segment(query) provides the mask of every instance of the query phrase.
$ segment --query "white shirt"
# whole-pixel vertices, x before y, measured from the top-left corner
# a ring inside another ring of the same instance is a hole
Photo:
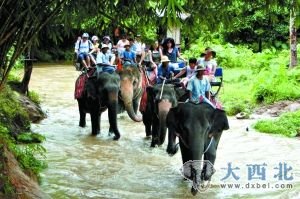
[[[187,78],[191,78],[195,73],[196,66],[194,69],[191,69],[189,65],[187,66],[186,67],[186,76]]]
[[[202,64],[206,69],[209,73],[211,73],[213,68],[215,68],[216,70],[217,64],[216,60],[212,59],[208,61],[205,61],[205,58],[200,58],[197,62],[197,64]]]
[[[143,51],[145,48],[145,44],[141,42],[137,42],[135,43],[136,47],[136,54],[140,55]]]
[[[82,40],[78,41],[77,41],[75,45],[75,51],[79,53],[89,53],[89,51],[93,49],[93,45],[90,40],[86,40],[85,42]]]
[[[125,44],[128,43],[129,43],[129,42],[126,38],[125,43],[122,39],[118,41],[117,46],[119,52],[121,52],[125,50]]]

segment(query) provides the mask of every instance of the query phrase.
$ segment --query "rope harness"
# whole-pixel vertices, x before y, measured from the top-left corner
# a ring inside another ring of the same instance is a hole
[[[203,154],[204,154],[208,151],[211,146],[213,140],[214,140],[213,136],[212,136],[208,145],[204,151]],[[180,136],[176,135],[180,138],[181,138],[182,142],[184,143],[185,147],[189,148],[187,144],[186,144],[184,140],[183,142],[183,140]],[[178,147],[179,143],[178,143],[174,146],[177,147]]]
[[[161,100],[163,92],[166,79],[164,79],[162,86],[162,88],[159,99]]]

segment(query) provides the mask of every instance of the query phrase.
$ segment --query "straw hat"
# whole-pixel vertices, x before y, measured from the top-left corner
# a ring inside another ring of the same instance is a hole
[[[161,63],[166,62],[170,62],[169,58],[166,56],[162,56],[161,61]]]
[[[105,48],[109,48],[110,47],[106,44],[102,44],[102,45],[101,49]]]

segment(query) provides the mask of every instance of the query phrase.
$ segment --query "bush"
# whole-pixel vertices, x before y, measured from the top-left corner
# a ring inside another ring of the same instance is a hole
[[[254,128],[261,132],[273,134],[279,134],[290,137],[300,136],[300,110],[297,111],[283,114],[278,118],[274,120],[262,120],[257,122],[254,126]]]
[[[199,38],[195,44],[191,45],[190,49],[185,51],[183,54],[186,58],[194,57],[199,58],[201,54],[208,45],[215,50],[217,54],[216,58],[219,65],[226,68],[243,68],[255,70],[255,72],[259,72],[262,69],[271,65],[282,65],[286,66],[289,62],[289,51],[287,50],[278,51],[273,46],[272,48],[263,50],[263,52],[259,53],[253,53],[252,49],[248,48],[247,46],[237,45],[233,45],[229,43],[222,43],[217,40],[210,42],[205,42],[203,38]],[[300,48],[299,46],[298,51],[300,55]]]
[[[20,104],[17,98],[17,93],[12,91],[9,87],[5,87],[0,93],[0,122],[4,123],[9,124],[13,123],[13,120],[17,118],[20,120],[25,122],[26,126],[29,126],[30,124],[28,114]]]
[[[28,98],[33,102],[39,105],[41,102],[40,98],[38,94],[39,93],[37,93],[34,91],[29,91],[28,94]]]
[[[259,103],[263,102],[267,103],[271,103],[282,100],[292,100],[300,98],[300,90],[299,79],[299,70],[294,70],[288,71],[285,66],[277,66],[275,65],[271,67],[267,67],[260,72],[254,81],[252,90],[253,94],[252,96],[255,101]]]

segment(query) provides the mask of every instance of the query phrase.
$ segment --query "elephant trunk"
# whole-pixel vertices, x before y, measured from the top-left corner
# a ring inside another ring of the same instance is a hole
[[[137,116],[136,112],[134,111],[133,104],[133,87],[131,82],[127,79],[121,82],[121,87],[120,92],[121,90],[121,96],[122,100],[124,103],[125,110],[127,111],[128,115],[132,120],[136,122],[140,122],[142,121],[142,117]]]
[[[125,103],[125,108],[127,112],[129,117],[134,121],[136,122],[140,122],[142,121],[142,117],[138,116],[137,115],[134,111],[132,102],[126,103],[127,102],[123,102]]]
[[[166,124],[166,118],[169,111],[172,106],[172,103],[168,100],[162,100],[158,105],[159,115],[158,113],[159,119],[159,133],[160,145],[164,143],[166,134],[166,129],[167,131]]]
[[[142,117],[137,116],[137,115],[134,110],[132,100],[133,100],[132,97],[132,93],[130,96],[130,93],[126,93],[125,95],[127,96],[121,95],[124,97],[123,100],[125,108],[126,112],[127,110],[128,115],[132,120],[136,122],[140,122],[142,121]]]

